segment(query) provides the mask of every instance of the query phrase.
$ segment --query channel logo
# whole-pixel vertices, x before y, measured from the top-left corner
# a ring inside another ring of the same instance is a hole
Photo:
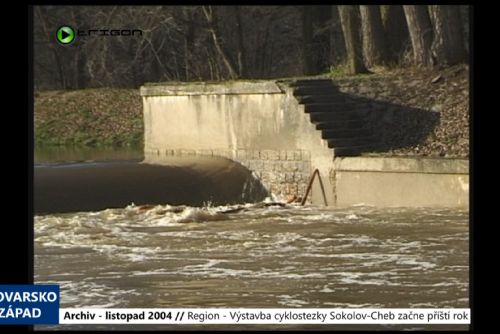
[[[30,325],[37,324],[59,324],[59,312],[60,302],[59,285],[42,285],[0,285],[0,325],[8,324],[12,325],[19,324],[26,324]]]
[[[58,28],[56,32],[56,36],[57,42],[61,45],[69,45],[74,42],[77,36],[80,38],[107,37],[129,37],[142,36],[144,32],[140,29],[93,29],[95,28],[87,29],[75,29],[68,25],[63,25]]]
[[[68,26],[61,26],[56,33],[56,37],[59,44],[66,45],[71,44],[75,39],[76,36],[75,31],[72,27]]]

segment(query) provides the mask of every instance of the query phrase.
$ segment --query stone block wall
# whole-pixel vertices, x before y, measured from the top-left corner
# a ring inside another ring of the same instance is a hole
[[[155,163],[159,163],[162,159],[170,157],[189,156],[207,156],[227,158],[244,166],[253,172],[255,177],[260,180],[263,185],[271,195],[271,193],[279,199],[286,200],[293,197],[300,198],[304,196],[311,172],[311,159],[310,152],[303,150],[204,150],[170,149],[165,150],[155,149],[150,149],[146,152],[146,162]]]

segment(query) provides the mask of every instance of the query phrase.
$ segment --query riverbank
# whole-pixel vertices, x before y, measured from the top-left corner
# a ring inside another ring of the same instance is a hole
[[[337,76],[333,78],[338,86],[340,91],[399,106],[392,114],[386,125],[381,140],[382,145],[389,149],[376,154],[387,156],[408,156],[462,158],[469,158],[469,67],[465,65],[457,65],[452,67],[419,69],[415,68],[396,69],[389,71],[382,69],[370,75],[361,75],[353,77],[343,76]],[[422,111],[417,113],[407,112],[411,109]]]
[[[424,117],[406,119],[405,113],[394,113],[392,127],[382,139],[384,147],[399,147],[376,154],[392,156],[419,156],[465,158],[469,158],[469,68],[465,64],[446,68],[422,69],[411,68],[387,70],[375,70],[374,74],[353,76],[330,75],[341,91],[424,111],[432,112],[438,116],[434,118]],[[75,91],[50,91],[38,93],[35,97],[34,119],[36,144],[43,145],[109,146],[142,146],[144,129],[141,97],[138,89],[118,89],[100,88]],[[415,138],[422,138],[415,144]]]
[[[138,89],[121,89],[99,88],[74,91],[48,91],[35,94],[34,113],[35,143],[41,145],[91,146],[142,146],[144,130],[142,112],[142,102]]]

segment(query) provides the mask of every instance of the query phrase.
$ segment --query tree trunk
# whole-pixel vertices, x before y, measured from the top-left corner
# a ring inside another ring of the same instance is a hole
[[[264,77],[269,76],[271,69],[271,62],[268,60],[272,58],[272,48],[268,47],[273,41],[273,30],[272,28],[277,16],[280,13],[279,8],[270,7],[269,12],[267,15],[264,31],[264,36],[262,39],[261,34],[262,30],[258,29],[257,34],[258,32],[257,39],[258,41],[263,40],[260,48],[255,48],[255,60],[253,68],[253,72],[252,76],[256,76]]]
[[[348,70],[350,74],[366,73],[368,72],[363,61],[362,52],[362,45],[359,32],[359,12],[357,6],[343,5],[339,7],[340,17],[345,40],[348,60]]]
[[[345,61],[346,55],[345,42],[342,30],[341,22],[340,20],[338,6],[331,6],[331,24],[330,43],[331,47],[330,62],[332,65],[336,65]]]
[[[470,53],[469,49],[470,47],[469,43],[470,33],[470,10],[469,6],[459,6],[460,8],[460,17],[462,24],[462,29],[463,33],[462,40],[463,42],[467,60]]]
[[[429,12],[433,26],[434,38],[431,49],[439,65],[453,65],[465,61],[465,52],[463,42],[463,35],[462,24],[460,18],[459,7],[455,5],[429,5]]]
[[[373,5],[361,5],[360,8],[363,36],[363,49],[365,62],[367,66],[382,65],[386,64],[386,49],[383,28],[379,6]]]
[[[328,71],[331,64],[330,61],[331,48],[330,39],[330,32],[332,27],[331,6],[314,6],[313,17],[313,34],[314,66],[314,74],[322,73]]]
[[[183,44],[184,52],[183,50],[184,66],[184,80],[189,82],[191,78],[190,76],[191,68],[190,66],[192,57],[191,54],[191,50],[193,50],[194,41],[195,37],[195,30],[194,21],[193,17],[192,10],[186,7],[183,7],[182,12],[183,17],[185,22],[185,31]]]
[[[36,6],[37,12],[43,28],[44,34],[46,36],[47,44],[53,55],[57,70],[57,74],[60,88],[64,90],[67,88],[67,84],[61,55],[56,48],[61,46],[56,45],[52,38],[52,32],[49,32],[47,18],[46,20],[47,14],[42,6]]]
[[[431,64],[431,56],[430,52],[432,40],[432,28],[426,6],[420,5],[406,5],[403,6],[408,26],[412,44],[415,65],[420,66],[426,66]]]
[[[81,89],[86,88],[88,81],[86,70],[87,59],[86,54],[86,48],[80,46],[80,51],[75,53],[76,60],[75,61],[74,76],[73,85],[75,89]],[[79,27],[83,21],[82,14],[81,16],[82,10],[80,9],[76,9],[73,7],[71,7],[71,14],[73,22],[73,26]]]
[[[303,72],[307,75],[315,73],[314,64],[313,35],[313,25],[312,21],[313,17],[313,7],[309,6],[303,6],[301,14],[302,14],[302,33],[303,41],[302,45],[303,65]]]
[[[208,30],[211,36],[216,50],[223,62],[229,73],[230,79],[234,79],[238,78],[237,71],[236,73],[235,67],[232,63],[220,40],[219,36],[220,36],[218,29],[217,22],[217,17],[213,7],[211,6],[202,6],[202,8],[208,24]]]
[[[387,49],[387,60],[390,62],[397,63],[401,58],[409,40],[408,28],[403,9],[403,7],[399,5],[384,5],[380,7],[383,26]]]
[[[243,23],[241,16],[241,6],[232,6],[233,13],[235,17],[237,24],[237,53],[238,71],[239,77],[246,77],[246,53],[245,46],[244,42]]]

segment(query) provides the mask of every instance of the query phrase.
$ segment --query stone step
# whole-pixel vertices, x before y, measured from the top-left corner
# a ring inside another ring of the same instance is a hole
[[[311,103],[306,104],[304,109],[306,113],[319,112],[348,112],[352,110],[368,109],[372,106],[366,103],[354,103],[350,102],[340,103],[336,102],[334,103],[319,103],[309,104]]]
[[[333,148],[334,155],[337,156],[358,156],[364,153],[372,152],[375,148],[374,146],[368,145],[360,145],[362,146],[342,147],[337,147]]]
[[[367,121],[365,120],[339,120],[337,121],[326,121],[314,123],[316,125],[316,129],[319,130],[324,130],[345,129],[361,129],[366,127],[367,125]]]
[[[331,79],[305,79],[301,80],[297,80],[291,83],[290,86],[294,87],[312,85],[322,85],[326,84],[329,85],[333,85],[333,83]]]
[[[298,96],[295,97],[299,103],[300,104],[306,104],[329,103],[345,103],[354,102],[350,98],[344,95],[334,94],[330,95],[318,95],[314,96],[310,95]]]
[[[353,129],[345,128],[325,129],[321,130],[322,134],[322,139],[346,138],[361,137],[368,137],[373,135],[373,130],[365,127],[366,128],[357,128]]]
[[[337,93],[338,94],[339,93],[337,87],[336,87],[332,85],[309,85],[307,86],[302,86],[295,88],[293,94],[294,96],[311,95],[333,95]]]
[[[369,109],[358,109],[356,110],[343,111],[335,112],[313,112],[309,114],[311,122],[315,124],[322,122],[329,121],[344,121],[351,120],[353,121],[358,120],[363,121],[365,116],[369,113]]]
[[[375,146],[373,145],[377,144],[377,139],[374,137],[356,137],[352,138],[341,138],[327,139],[328,146],[329,148],[344,147],[370,146]]]
[[[340,101],[347,101],[350,95],[342,93],[337,92],[333,92],[330,94],[321,94],[299,95],[294,95],[297,100],[301,103],[324,103]]]

